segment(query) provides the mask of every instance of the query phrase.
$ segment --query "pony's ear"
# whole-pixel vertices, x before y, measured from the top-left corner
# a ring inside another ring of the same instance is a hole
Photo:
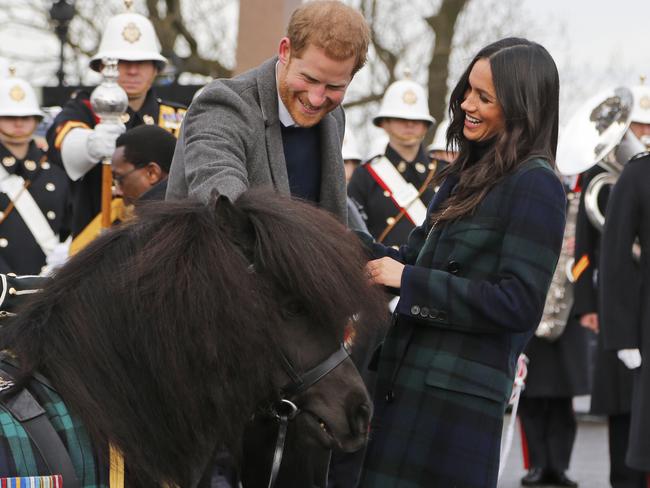
[[[217,189],[213,189],[210,197],[211,204],[220,220],[231,221],[233,220],[235,214],[238,213],[232,201],[226,196],[218,193]]]
[[[222,205],[228,205],[232,206],[232,203],[228,197],[224,195],[219,193],[217,189],[212,189],[210,197],[210,204],[218,213]]]
[[[236,237],[235,238],[242,244],[250,239],[254,234],[251,222],[246,213],[241,210],[225,195],[218,194],[214,189],[211,198],[213,207],[219,221],[227,223],[227,226]],[[247,239],[243,236],[249,236]]]

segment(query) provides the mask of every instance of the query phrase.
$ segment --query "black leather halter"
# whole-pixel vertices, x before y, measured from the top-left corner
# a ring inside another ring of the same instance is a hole
[[[282,363],[284,370],[292,381],[281,389],[281,398],[271,408],[272,415],[278,421],[279,425],[268,487],[273,488],[278,475],[282,459],[288,423],[298,415],[300,409],[289,399],[311,387],[328,374],[349,357],[349,351],[344,343],[339,348],[327,358],[316,366],[310,369],[301,375],[295,369],[287,357],[281,352]]]

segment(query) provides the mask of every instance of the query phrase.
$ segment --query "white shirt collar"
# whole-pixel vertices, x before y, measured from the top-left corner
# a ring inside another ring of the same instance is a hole
[[[282,100],[279,93],[278,70],[279,60],[276,64],[275,72],[276,80],[276,88],[278,95],[278,113],[280,121],[284,127],[292,127],[297,125]]]

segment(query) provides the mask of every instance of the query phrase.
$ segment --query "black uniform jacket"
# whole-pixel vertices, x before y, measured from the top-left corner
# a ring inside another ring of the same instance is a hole
[[[598,269],[601,251],[601,232],[588,220],[584,199],[585,191],[593,177],[603,172],[602,168],[597,166],[584,173],[581,184],[582,192],[576,225],[575,257],[574,274],[577,278],[574,285],[574,312],[576,319],[587,313],[599,313],[598,288],[600,282]],[[601,333],[598,337],[598,342],[594,360],[594,368],[591,397],[591,412],[600,415],[612,415],[629,413],[631,407],[632,385],[632,374],[616,356],[614,351],[605,351]],[[598,205],[602,213],[606,212],[610,192],[605,188],[598,196]],[[599,316],[600,328],[606,327],[605,318]]]
[[[606,350],[639,349],[642,357],[641,367],[631,370],[633,382],[630,434],[626,459],[626,465],[643,472],[650,472],[650,273],[648,254],[650,248],[650,152],[637,156],[627,163],[613,189],[608,207],[605,227],[602,240],[600,297],[601,301],[601,333]],[[641,255],[639,260],[633,257],[632,250],[635,240],[641,245]]]
[[[49,147],[49,158],[55,164],[63,168],[60,151],[63,140],[69,131],[75,128],[93,128],[99,121],[90,104],[90,95],[86,92],[79,92],[67,102],[62,111],[55,119],[47,134],[47,140]],[[76,237],[101,210],[101,169],[99,164],[93,168],[80,179],[71,183],[73,199],[72,235]],[[124,120],[127,130],[143,124],[157,124],[176,135],[179,129],[186,110],[183,106],[162,100],[156,97],[153,89],[148,92],[143,106],[136,112],[129,107]]]
[[[371,235],[377,239],[388,225],[390,221],[398,216],[401,210],[393,200],[389,192],[376,181],[368,170],[368,165],[372,160],[355,170],[348,186],[348,195],[358,207]],[[438,172],[443,168],[445,163],[430,159],[426,154],[422,146],[413,161],[407,163],[389,144],[384,154],[403,176],[406,181],[414,185],[418,190],[422,187],[431,171]],[[382,242],[388,246],[406,244],[409,233],[416,227],[405,214]],[[429,187],[423,193],[420,198],[426,208],[435,193],[434,188]]]
[[[26,157],[22,159],[17,158],[0,143],[0,162],[7,173],[21,176],[29,185],[25,191],[29,193],[40,209],[55,234],[63,241],[69,233],[70,216],[69,185],[68,179],[64,171],[45,160],[43,151],[31,142]],[[4,214],[0,216],[0,273],[13,273],[25,275],[39,274],[45,262],[45,255],[20,213],[10,200],[7,194],[0,192],[0,211]]]

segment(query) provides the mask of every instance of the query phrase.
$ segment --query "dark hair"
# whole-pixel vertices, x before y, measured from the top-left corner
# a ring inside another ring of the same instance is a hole
[[[447,148],[457,146],[459,150],[458,158],[437,176],[432,184],[437,185],[450,174],[459,175],[459,181],[455,192],[433,216],[434,221],[451,221],[472,213],[492,187],[502,178],[516,170],[520,165],[531,158],[540,157],[548,161],[554,168],[558,134],[559,94],[559,75],[554,61],[546,49],[539,44],[520,38],[505,38],[483,48],[473,59],[465,71],[451,94],[449,107],[450,125],[447,131]],[[497,99],[503,112],[505,127],[502,133],[498,134],[487,144],[470,141],[463,134],[465,113],[461,108],[469,83],[469,75],[476,62],[481,59],[487,59],[490,64]]]
[[[116,147],[120,147],[124,146],[124,158],[137,168],[141,168],[152,162],[157,163],[164,172],[169,173],[176,142],[176,138],[168,131],[158,126],[152,125],[140,125],[140,126],[130,129],[118,137],[116,141]]]

